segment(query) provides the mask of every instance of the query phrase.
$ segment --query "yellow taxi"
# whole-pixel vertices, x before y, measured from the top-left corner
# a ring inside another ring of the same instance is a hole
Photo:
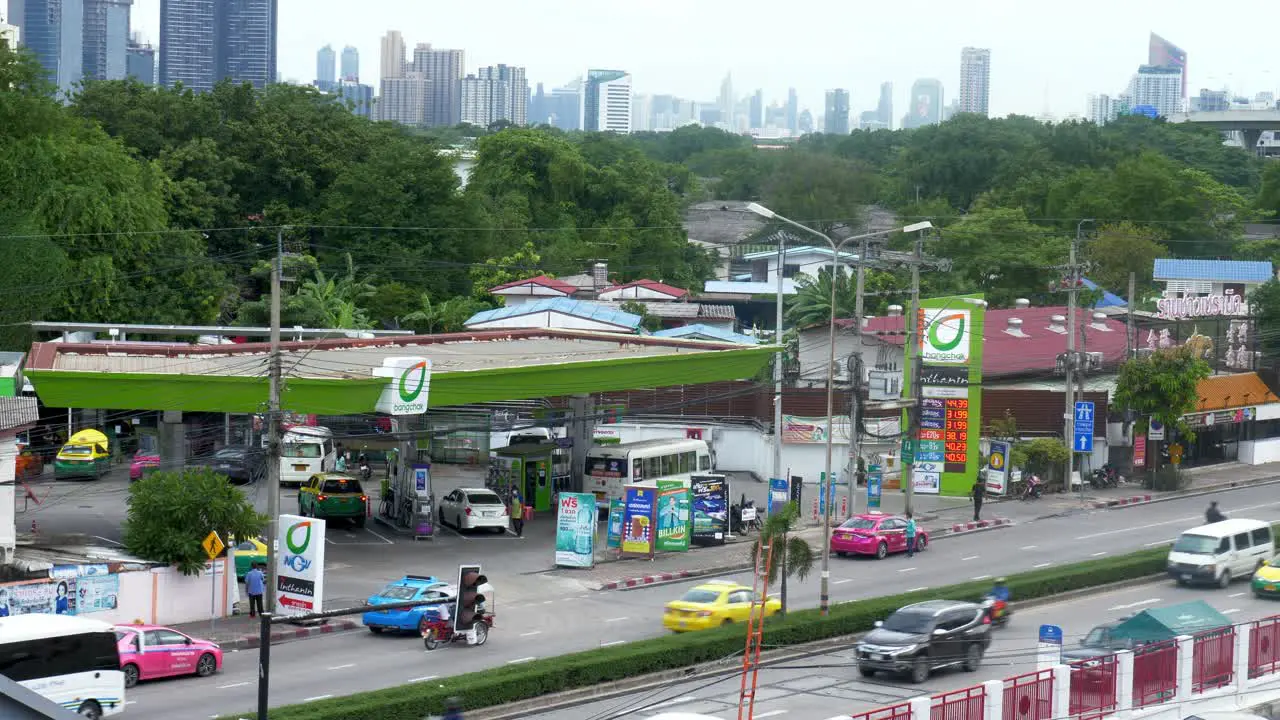
[[[1252,590],[1256,597],[1280,597],[1280,555],[1262,564],[1254,574],[1252,580]]]
[[[254,564],[267,564],[267,547],[261,538],[250,538],[237,543],[234,537],[230,538],[235,547],[235,562],[237,578],[242,580]]]
[[[748,621],[756,594],[752,588],[732,581],[713,581],[690,588],[679,600],[666,603],[664,608],[663,627],[676,632],[683,632],[701,630]],[[763,609],[766,618],[781,611],[781,602],[778,598],[771,596],[764,600]]]

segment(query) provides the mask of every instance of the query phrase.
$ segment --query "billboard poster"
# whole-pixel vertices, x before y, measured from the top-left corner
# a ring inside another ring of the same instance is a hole
[[[790,500],[790,493],[787,479],[782,478],[770,478],[770,488],[767,503],[767,512],[770,516],[775,512],[775,508],[781,509]]]
[[[0,586],[0,617],[27,614],[56,614],[77,615],[77,589],[78,577],[56,577],[50,580],[41,580]]]
[[[652,485],[626,485],[625,490],[625,512],[621,548],[623,553],[640,554],[651,554],[654,550],[654,517],[657,489]]]
[[[1147,444],[1147,436],[1139,433],[1135,433],[1133,439],[1133,458],[1132,462],[1135,472],[1145,469],[1146,464]]]
[[[809,443],[825,443],[827,438],[828,419],[783,415],[783,442],[788,444]],[[850,424],[848,416],[836,416],[831,423],[832,431],[832,441],[836,443],[847,443],[850,436]]]
[[[723,476],[695,475],[691,478],[692,512],[692,543],[701,545],[723,544],[729,529],[728,484]]]
[[[594,548],[597,519],[595,495],[587,493],[575,493],[561,492],[559,496],[558,506],[555,557],[555,565],[565,567],[594,567]]]
[[[78,614],[84,614],[114,610],[118,608],[118,600],[120,588],[119,576],[115,574],[79,577],[77,581],[77,593],[76,606]]]
[[[325,532],[326,526],[325,520],[282,514],[279,518],[281,549],[277,556],[275,597],[277,613],[287,616],[306,614],[322,611],[324,568]]]
[[[619,499],[614,499],[610,501],[609,508],[606,548],[618,549],[622,548],[621,547],[625,512],[623,500]]]
[[[690,490],[677,480],[658,480],[657,485],[657,531],[656,550],[665,552],[670,551],[681,552],[688,551],[690,544]]]
[[[916,323],[915,354],[919,360],[920,429],[917,438],[917,451],[910,481],[916,493],[961,496],[969,493],[980,472],[981,454],[979,449],[982,388],[983,333],[985,317],[981,294],[922,300],[916,317],[907,321]],[[910,367],[906,377],[907,396],[915,395],[917,390],[912,384],[917,373]],[[1008,472],[1007,467],[997,480],[1001,493],[1007,484]],[[983,482],[992,482],[989,472]]]
[[[992,495],[1006,495],[1008,487],[1010,443],[1002,441],[991,441],[990,450],[984,479],[986,492]]]

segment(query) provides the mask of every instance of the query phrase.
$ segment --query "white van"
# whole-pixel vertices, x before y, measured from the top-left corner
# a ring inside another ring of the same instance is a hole
[[[332,431],[324,427],[295,426],[286,433],[281,441],[280,478],[281,485],[299,485],[309,480],[313,474],[335,470],[336,461],[336,448]]]
[[[1174,543],[1169,553],[1167,569],[1170,576],[1179,584],[1216,584],[1220,587],[1227,587],[1233,579],[1249,578],[1258,567],[1275,555],[1275,543],[1270,524],[1262,521],[1243,519],[1229,519],[1183,532]]]

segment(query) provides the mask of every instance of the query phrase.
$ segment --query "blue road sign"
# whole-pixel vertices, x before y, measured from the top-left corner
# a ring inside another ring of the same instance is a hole
[[[1039,642],[1043,644],[1063,645],[1063,631],[1060,626],[1044,624],[1040,626],[1039,633]]]
[[[1082,401],[1075,403],[1074,410],[1073,437],[1073,448],[1076,453],[1092,453],[1095,427],[1095,406],[1093,402]]]

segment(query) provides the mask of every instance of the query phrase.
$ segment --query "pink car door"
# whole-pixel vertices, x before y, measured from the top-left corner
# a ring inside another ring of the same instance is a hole
[[[122,664],[132,663],[138,666],[140,678],[150,677],[147,671],[145,655],[142,651],[141,638],[140,633],[130,630],[117,630],[119,638],[118,649]]]
[[[905,521],[894,518],[889,518],[882,521],[879,527],[881,534],[886,538],[890,552],[905,552]]]
[[[138,633],[138,639],[140,643],[139,668],[141,677],[147,679],[167,676],[169,664],[167,655],[158,645],[158,638],[155,631]]]
[[[168,630],[153,630],[146,633],[148,648],[147,654],[157,656],[157,664],[163,668],[162,675],[172,675],[192,673],[195,669],[197,651],[192,648],[187,637],[179,633]]]

